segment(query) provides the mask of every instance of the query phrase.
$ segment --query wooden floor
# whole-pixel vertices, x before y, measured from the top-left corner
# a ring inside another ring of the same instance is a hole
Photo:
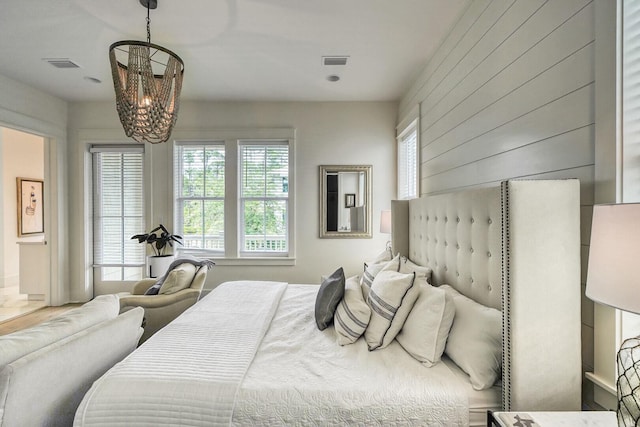
[[[0,336],[31,327],[32,326],[42,323],[52,318],[72,309],[82,305],[83,304],[67,304],[62,306],[52,307],[45,307],[31,313],[23,315],[14,319],[0,323]]]

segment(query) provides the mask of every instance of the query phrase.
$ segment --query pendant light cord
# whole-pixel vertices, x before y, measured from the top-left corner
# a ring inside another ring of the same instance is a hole
[[[150,6],[149,8],[150,1],[148,1],[147,4],[147,16],[146,20],[147,28],[147,41],[150,45],[151,41],[150,22]]]

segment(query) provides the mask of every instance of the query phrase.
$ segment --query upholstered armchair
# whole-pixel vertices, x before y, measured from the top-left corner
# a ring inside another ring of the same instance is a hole
[[[168,271],[161,286],[157,286],[158,278],[143,279],[135,284],[130,294],[120,294],[120,313],[135,307],[142,307],[145,313],[143,322],[144,332],[140,340],[141,344],[199,300],[205,281],[209,265],[195,266],[185,263],[176,266]],[[157,288],[154,294],[150,294],[155,284]]]

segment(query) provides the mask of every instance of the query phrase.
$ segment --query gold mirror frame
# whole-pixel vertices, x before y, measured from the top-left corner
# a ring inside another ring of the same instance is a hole
[[[319,168],[320,192],[319,233],[320,238],[372,238],[372,165],[321,165]],[[361,216],[364,221],[364,226],[362,230],[353,231],[349,230],[337,231],[329,231],[327,226],[328,216],[328,189],[327,180],[329,175],[339,174],[340,172],[347,173],[356,173],[360,172],[364,174],[364,189],[361,191],[351,192],[337,191],[338,200],[342,201],[342,205],[347,204],[351,206],[350,208],[364,208],[364,212]]]

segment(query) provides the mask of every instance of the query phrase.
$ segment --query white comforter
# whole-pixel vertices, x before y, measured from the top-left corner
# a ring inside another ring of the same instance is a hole
[[[309,285],[284,285],[272,282],[232,282],[220,286],[97,381],[84,399],[76,415],[75,426],[104,425],[274,425],[469,425],[468,400],[460,381],[443,363],[427,369],[413,359],[395,341],[386,349],[369,352],[362,339],[352,345],[341,347],[337,344],[333,327],[318,332],[314,320],[314,302],[318,287]]]
[[[76,414],[74,425],[85,426],[143,425],[148,426],[177,425],[203,426],[228,425],[231,419],[237,390],[277,308],[287,284],[272,282],[236,282],[221,286],[154,336],[122,362],[115,366],[93,385],[83,400]]]
[[[318,287],[309,285],[289,285],[270,327],[240,388],[233,417],[233,425],[285,425],[308,426],[349,425],[370,426],[374,425],[453,426],[469,426],[468,398],[463,383],[443,362],[427,369],[413,358],[395,341],[387,348],[369,352],[363,338],[353,344],[342,347],[337,344],[335,331],[332,326],[321,332],[315,327],[314,306]]]

